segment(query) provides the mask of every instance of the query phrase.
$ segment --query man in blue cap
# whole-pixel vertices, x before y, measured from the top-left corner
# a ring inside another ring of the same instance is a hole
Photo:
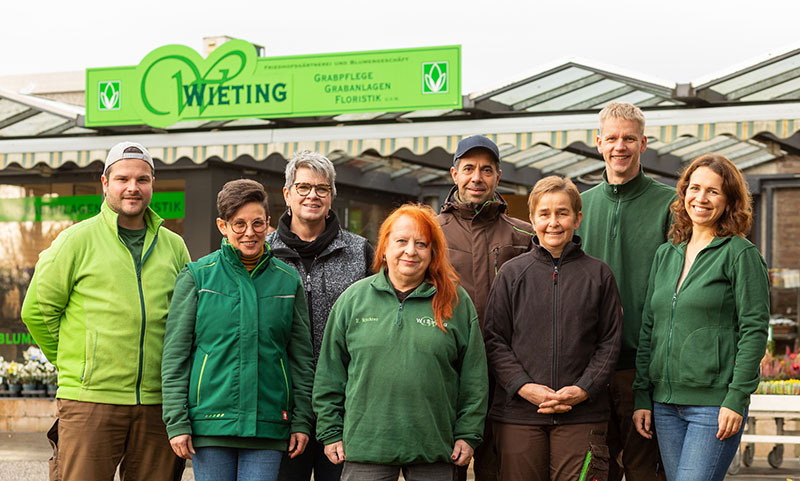
[[[460,278],[460,283],[466,290],[474,304],[483,330],[486,304],[491,285],[501,265],[516,256],[530,250],[533,229],[529,223],[507,216],[507,203],[496,191],[501,175],[499,149],[493,141],[483,136],[466,137],[458,143],[454,158],[454,164],[450,170],[455,185],[449,193],[438,217],[448,244],[449,258]],[[497,466],[492,435],[491,423],[486,422],[483,442],[474,455],[475,481],[495,481],[497,477]],[[466,479],[466,469],[460,469],[459,480]],[[490,397],[494,388],[490,378]]]

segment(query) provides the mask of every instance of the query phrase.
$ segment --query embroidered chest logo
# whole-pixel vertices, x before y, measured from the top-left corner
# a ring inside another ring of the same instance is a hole
[[[437,327],[436,321],[432,318],[431,317],[425,316],[426,317],[416,318],[416,322],[421,325],[427,327]],[[446,322],[442,324],[445,328],[447,327],[447,323]]]

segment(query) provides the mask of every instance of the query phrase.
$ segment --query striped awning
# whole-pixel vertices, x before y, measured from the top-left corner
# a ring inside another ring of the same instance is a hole
[[[246,155],[260,162],[273,154],[288,158],[297,151],[306,149],[321,152],[339,164],[354,162],[362,168],[396,174],[398,170],[427,182],[434,181],[446,174],[446,169],[407,160],[408,156],[425,156],[437,149],[452,154],[459,140],[469,135],[480,134],[489,136],[500,147],[503,160],[520,168],[527,167],[574,177],[600,170],[604,167],[598,155],[592,153],[598,131],[596,114],[563,114],[559,115],[475,120],[457,120],[420,123],[244,130],[151,134],[97,137],[66,137],[0,140],[0,170],[15,167],[31,169],[41,165],[56,169],[70,162],[82,168],[94,162],[103,162],[109,148],[121,139],[137,141],[148,147],[154,157],[166,164],[172,164],[183,158],[199,164],[213,158],[230,163]],[[770,105],[757,105],[651,111],[647,113],[648,124],[645,131],[649,141],[649,148],[663,154],[678,155],[684,162],[703,149],[724,149],[728,152],[746,152],[739,158],[743,169],[782,155],[781,151],[762,139],[764,133],[783,140],[800,130],[800,102]]]

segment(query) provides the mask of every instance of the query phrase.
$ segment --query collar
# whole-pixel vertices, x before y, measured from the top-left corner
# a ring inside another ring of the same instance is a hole
[[[462,203],[458,201],[457,191],[457,186],[453,186],[449,192],[441,209],[441,213],[451,213],[465,219],[481,218],[482,219],[493,220],[507,212],[507,204],[500,194],[495,192],[493,199],[481,205],[470,203]]]
[[[220,250],[224,259],[229,263],[237,267],[237,265],[246,270],[241,260],[241,251],[233,247],[228,240],[226,236],[222,238]],[[272,248],[266,241],[263,248],[263,253],[255,268],[250,273],[251,276],[258,272],[262,271],[269,261],[273,256]]]
[[[724,244],[731,240],[733,236],[724,236],[726,237],[715,236],[710,243],[701,250],[701,251],[713,248],[715,248]],[[677,244],[670,242],[671,248],[678,250],[682,255],[685,251],[688,243],[688,240],[686,240]]]
[[[615,199],[619,197],[626,200],[634,198],[644,193],[647,188],[650,184],[652,180],[644,174],[642,167],[640,165],[640,170],[636,177],[625,183],[621,184],[609,184],[606,171],[602,172],[604,181],[601,185],[604,193],[609,197]]]
[[[383,266],[380,271],[373,278],[370,284],[374,289],[391,293],[392,296],[396,296],[394,287],[389,280],[388,273]],[[426,280],[414,289],[407,298],[418,297],[431,297],[435,294],[436,290],[434,286]]]
[[[105,224],[115,232],[118,234],[118,219],[119,215],[114,211],[110,207],[104,199],[101,205],[100,213]],[[155,234],[159,227],[164,223],[164,219],[159,216],[148,206],[145,211],[144,218],[146,229],[154,234]]]
[[[583,255],[584,253],[582,249],[582,240],[579,235],[573,234],[573,237],[564,248],[558,261],[559,266]],[[538,237],[534,236],[532,241],[534,247],[531,251],[536,258],[541,261],[552,264],[552,256],[549,251],[540,245]]]

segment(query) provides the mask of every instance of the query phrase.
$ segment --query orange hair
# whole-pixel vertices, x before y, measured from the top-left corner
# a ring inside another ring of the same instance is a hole
[[[384,258],[389,240],[390,233],[395,222],[403,216],[410,218],[414,223],[421,234],[429,240],[431,247],[431,260],[426,272],[426,280],[432,283],[436,290],[433,298],[432,305],[435,320],[438,327],[445,332],[444,321],[452,317],[453,306],[457,299],[456,284],[459,279],[457,273],[449,261],[447,253],[447,245],[443,232],[434,212],[430,206],[410,203],[402,206],[393,211],[385,220],[381,226],[373,266],[374,271],[378,271],[387,266]]]

